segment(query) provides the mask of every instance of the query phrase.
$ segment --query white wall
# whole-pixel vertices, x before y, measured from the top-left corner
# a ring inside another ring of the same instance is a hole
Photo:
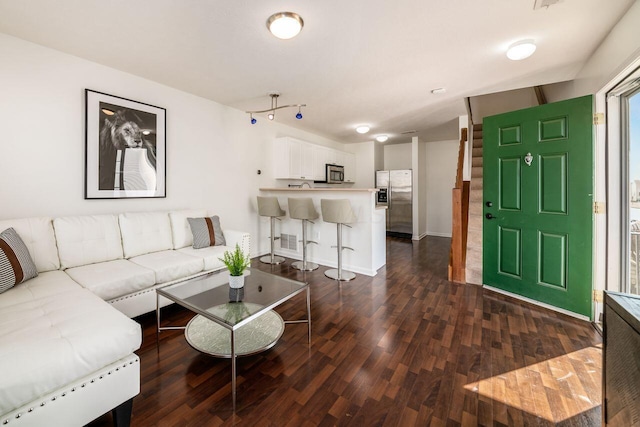
[[[452,221],[452,200],[451,191],[455,184],[458,149],[459,141],[453,140],[433,142],[426,143],[425,158],[426,167],[427,199],[426,209],[427,223],[427,235],[451,237]]]
[[[384,145],[384,170],[391,170],[412,169],[412,143],[407,143],[403,144]]]
[[[543,90],[549,103],[595,93],[601,89],[628,65],[640,56],[640,2],[636,1],[618,23],[611,31],[582,68],[574,80],[557,84],[545,86]]]
[[[0,141],[0,195],[3,202],[0,219],[37,216],[57,216],[196,208],[204,207],[219,215],[224,228],[249,231],[256,240],[259,223],[254,204],[259,187],[274,186],[271,147],[274,138],[287,135],[344,150],[345,145],[309,133],[264,120],[252,126],[244,112],[132,75],[0,33],[0,127],[4,134]],[[167,197],[156,199],[102,200],[84,200],[84,92],[86,88],[167,108]]]

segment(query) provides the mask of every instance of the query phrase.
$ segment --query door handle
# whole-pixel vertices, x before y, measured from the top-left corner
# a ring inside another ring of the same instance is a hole
[[[485,215],[486,219],[490,220],[496,218],[490,213],[488,213]]]

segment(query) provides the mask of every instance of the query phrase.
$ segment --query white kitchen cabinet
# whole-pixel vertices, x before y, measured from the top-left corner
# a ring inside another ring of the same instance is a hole
[[[274,172],[274,177],[277,179],[290,179],[290,161],[289,138],[277,138],[274,142],[273,162]]]
[[[274,174],[276,179],[289,179],[322,181],[326,180],[326,164],[336,164],[345,167],[345,182],[355,182],[356,168],[355,154],[344,152],[327,147],[313,144],[290,137],[276,138],[274,145]]]
[[[313,145],[297,139],[288,137],[276,138],[275,144],[274,161],[274,173],[276,179],[292,179],[313,180],[314,166],[314,152]]]
[[[355,182],[356,172],[356,161],[355,154],[351,153],[346,153],[345,151],[344,156],[344,181],[347,183],[351,183]]]
[[[330,151],[332,151],[330,148],[322,146],[314,145],[313,149],[314,153],[313,168],[313,174],[314,180],[318,181],[322,181],[326,180],[326,164],[330,162],[331,155]]]
[[[300,155],[299,159],[300,169],[300,173],[297,179],[314,180],[314,154],[313,145],[305,142],[300,142]]]

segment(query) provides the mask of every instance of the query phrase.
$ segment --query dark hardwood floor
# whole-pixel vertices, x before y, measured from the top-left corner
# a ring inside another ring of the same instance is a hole
[[[459,285],[446,281],[449,238],[428,237],[419,242],[388,238],[387,265],[373,278],[360,275],[353,281],[341,285],[323,276],[324,267],[305,275],[312,288],[312,344],[308,345],[306,324],[288,325],[278,345],[259,355],[238,359],[238,406],[235,415],[231,411],[230,360],[208,357],[189,347],[180,331],[162,332],[159,349],[155,348],[155,315],[137,317],[144,330],[144,341],[139,353],[141,360],[141,394],[134,399],[132,426],[465,426],[600,426],[601,374],[601,337],[591,324],[503,296],[474,285]],[[305,306],[303,294],[277,308],[283,318],[305,318]],[[303,281],[305,276],[289,267],[290,261],[274,268],[254,260],[253,267]],[[186,324],[193,314],[174,305],[163,312],[163,321]],[[95,427],[110,425],[111,417],[109,413],[91,424]]]

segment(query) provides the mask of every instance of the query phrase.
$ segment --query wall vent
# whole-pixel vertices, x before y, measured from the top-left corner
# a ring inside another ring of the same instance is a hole
[[[286,249],[290,250],[297,251],[297,235],[291,234],[286,234],[282,233],[280,237],[280,244],[282,249]]]

